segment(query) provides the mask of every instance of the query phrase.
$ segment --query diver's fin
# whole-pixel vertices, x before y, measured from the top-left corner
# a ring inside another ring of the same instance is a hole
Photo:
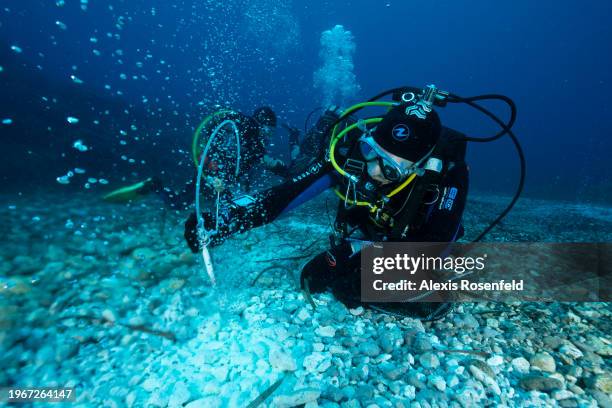
[[[147,178],[146,180],[127,186],[117,189],[107,194],[103,197],[104,201],[119,203],[123,203],[135,200],[140,198],[154,191],[155,181],[153,178]]]

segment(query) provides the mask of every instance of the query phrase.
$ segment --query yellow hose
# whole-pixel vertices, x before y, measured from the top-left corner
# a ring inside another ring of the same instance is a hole
[[[378,106],[392,108],[390,107],[396,106],[396,103],[390,102],[382,102],[365,102],[354,105],[348,108],[341,114],[341,118],[346,118],[351,113],[357,110],[361,109],[365,107],[374,107]],[[337,133],[338,124],[333,128],[332,135],[332,141]]]
[[[398,193],[402,190],[409,184],[412,182],[417,175],[416,173],[412,173],[402,184],[385,196],[388,198],[392,197]]]
[[[344,129],[336,136],[332,136],[329,152],[329,157],[330,161],[335,169],[342,175],[351,179],[351,175],[342,169],[338,164],[335,159],[335,147],[338,141],[344,137],[347,133],[358,127],[361,123],[356,123],[349,126]],[[363,121],[364,124],[378,123],[382,121],[382,118],[371,118]]]
[[[348,133],[359,126],[363,123],[367,125],[381,122],[383,118],[378,117],[363,120],[363,121],[353,124],[343,129],[340,133],[336,135],[338,125],[334,126],[332,133],[331,141],[329,151],[329,159],[332,165],[337,172],[353,181],[354,177],[339,166],[335,159],[335,149],[337,142],[341,139]],[[398,104],[390,102],[364,102],[352,106],[342,113],[341,117],[346,117],[351,113],[365,107],[373,107],[377,106],[390,108]],[[346,197],[336,189],[333,189],[336,195],[348,204],[360,206],[366,206],[370,207],[370,211],[374,212],[378,209],[377,205],[364,201],[357,201],[351,200]],[[401,184],[384,197],[390,198],[400,192],[416,178],[417,174],[413,173]]]

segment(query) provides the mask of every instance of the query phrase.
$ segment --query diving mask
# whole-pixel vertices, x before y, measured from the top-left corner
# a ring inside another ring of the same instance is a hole
[[[366,134],[359,139],[359,145],[361,153],[366,161],[369,162],[377,160],[383,175],[388,181],[395,182],[401,181],[414,172],[415,164],[410,161],[388,153],[377,144],[371,136]]]

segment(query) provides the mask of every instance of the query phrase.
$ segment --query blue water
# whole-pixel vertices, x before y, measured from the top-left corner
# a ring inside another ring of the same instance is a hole
[[[0,13],[0,82],[7,91],[0,102],[0,117],[12,119],[12,124],[1,126],[2,142],[10,157],[1,164],[4,188],[22,190],[30,186],[54,188],[55,178],[77,164],[100,177],[112,178],[127,173],[149,174],[166,169],[180,183],[191,170],[182,166],[192,130],[215,103],[248,112],[261,105],[271,105],[283,121],[301,127],[308,112],[321,103],[321,92],[313,87],[313,73],[321,63],[319,56],[321,32],[341,23],[355,37],[354,72],[361,89],[348,103],[366,99],[384,89],[404,84],[420,86],[431,83],[465,96],[498,92],[514,98],[520,111],[515,130],[524,147],[528,164],[527,195],[573,200],[610,201],[610,183],[606,157],[611,148],[612,123],[608,96],[611,92],[610,48],[612,6],[608,1],[472,2],[334,1],[297,2],[251,1],[104,1],[32,1],[3,3]],[[479,191],[511,194],[517,181],[517,160],[509,141],[470,147],[469,160],[472,166],[472,188]],[[475,136],[490,134],[496,128],[486,119],[464,108],[452,107],[441,112],[444,123]],[[93,146],[94,153],[83,156],[69,147],[79,138]],[[279,130],[278,154],[285,153],[286,136]],[[130,146],[119,145],[122,130],[129,133]],[[79,125],[67,126],[65,116],[80,117]],[[136,165],[120,159],[122,153],[134,158]],[[44,102],[41,98],[57,98],[57,103]]]

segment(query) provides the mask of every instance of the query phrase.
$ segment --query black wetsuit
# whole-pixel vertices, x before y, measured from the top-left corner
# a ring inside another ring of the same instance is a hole
[[[386,205],[392,222],[373,219],[368,207],[345,208],[345,203],[341,200],[336,222],[337,228],[344,233],[340,238],[333,241],[330,249],[312,259],[302,270],[302,285],[308,279],[311,292],[318,292],[330,288],[338,299],[351,306],[360,303],[359,283],[360,269],[360,252],[354,250],[348,238],[358,230],[365,241],[420,242],[452,242],[463,235],[461,220],[467,197],[468,183],[468,170],[465,160],[466,144],[461,133],[444,127],[434,155],[443,161],[443,171],[430,176],[417,177],[416,181],[391,198]],[[285,183],[262,192],[247,200],[242,200],[238,203],[227,203],[221,212],[222,221],[218,233],[213,240],[214,245],[222,242],[227,236],[266,224],[330,187],[337,187],[344,194],[346,187],[345,178],[339,175],[328,161],[321,157],[298,175],[294,176]],[[337,148],[337,159],[341,168],[350,159],[360,161],[359,149],[350,149],[355,143]],[[198,248],[195,213],[185,223],[185,237],[191,249],[195,252]],[[208,229],[213,227],[212,215],[205,214],[204,218]],[[356,137],[349,135],[348,140]]]
[[[298,153],[296,157],[292,157],[288,166],[278,166],[275,172],[287,180],[302,173],[319,158],[323,156],[326,148],[329,146],[329,137],[332,124],[339,118],[339,112],[332,110],[327,110],[318,120],[316,124],[306,132],[302,140],[300,140],[300,131],[295,128],[287,127],[289,134],[289,144],[292,156],[294,149],[297,149]]]

